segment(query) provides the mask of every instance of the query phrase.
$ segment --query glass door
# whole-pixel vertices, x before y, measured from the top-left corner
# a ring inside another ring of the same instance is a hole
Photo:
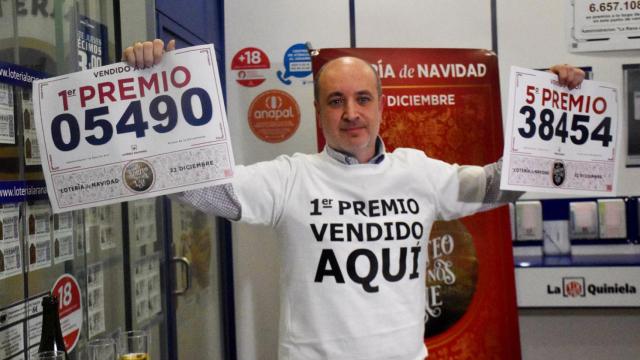
[[[190,359],[199,358],[216,360],[224,359],[223,336],[223,324],[221,298],[223,293],[220,281],[220,251],[217,232],[216,219],[189,206],[176,201],[170,201],[172,243],[171,241],[172,260],[175,271],[173,297],[175,308],[177,343],[177,359]]]

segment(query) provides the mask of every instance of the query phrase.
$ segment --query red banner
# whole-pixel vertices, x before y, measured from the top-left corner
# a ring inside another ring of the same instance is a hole
[[[388,152],[400,146],[421,149],[429,156],[449,162],[468,165],[482,165],[496,161],[502,155],[503,139],[497,58],[492,52],[485,50],[453,49],[362,49],[322,49],[313,60],[314,74],[327,61],[340,56],[356,56],[372,64],[381,78],[384,97],[384,111],[380,132]],[[429,359],[520,359],[520,351],[513,261],[508,210],[503,207],[498,209],[449,222],[436,222],[430,235],[425,289],[427,297],[427,307],[425,311],[425,342],[429,349]],[[325,141],[317,123],[319,149],[323,148]]]

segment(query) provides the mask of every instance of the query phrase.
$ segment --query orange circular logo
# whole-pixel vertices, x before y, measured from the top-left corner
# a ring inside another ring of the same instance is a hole
[[[298,104],[290,94],[280,90],[268,90],[258,95],[252,102],[249,107],[248,114],[248,119],[249,125],[253,133],[260,139],[266,142],[273,143],[277,143],[282,142],[290,138],[296,131],[300,123],[300,112]]]

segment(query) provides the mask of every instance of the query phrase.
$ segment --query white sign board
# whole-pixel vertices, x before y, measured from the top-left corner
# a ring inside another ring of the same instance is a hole
[[[233,174],[234,161],[213,45],[203,45],[167,52],[160,64],[148,69],[136,70],[125,62],[34,82],[34,105],[37,132],[48,193],[54,212],[59,212],[145,198],[228,182]]]
[[[529,268],[516,268],[516,282],[518,306],[523,307],[635,307],[640,306],[640,297],[638,292],[640,288],[640,280],[638,276],[639,267],[630,266],[608,267],[559,267]]]
[[[604,51],[613,50],[636,49],[640,46],[640,1],[616,1],[572,0],[567,2],[567,30],[569,46],[569,51],[577,52],[586,51]]]
[[[618,155],[619,121],[618,88],[608,84],[585,80],[578,89],[571,90],[558,84],[556,74],[513,67],[511,73],[501,185],[501,189],[585,195],[614,195],[615,190]]]

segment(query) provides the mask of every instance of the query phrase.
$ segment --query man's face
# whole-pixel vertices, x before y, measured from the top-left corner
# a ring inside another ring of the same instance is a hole
[[[378,94],[376,78],[372,68],[365,62],[357,58],[344,57],[332,61],[326,64],[318,80],[318,98],[315,102],[316,114],[328,145],[337,150],[353,155],[362,163],[369,161],[375,153],[375,143],[379,130],[382,115],[383,101],[382,97]]]

